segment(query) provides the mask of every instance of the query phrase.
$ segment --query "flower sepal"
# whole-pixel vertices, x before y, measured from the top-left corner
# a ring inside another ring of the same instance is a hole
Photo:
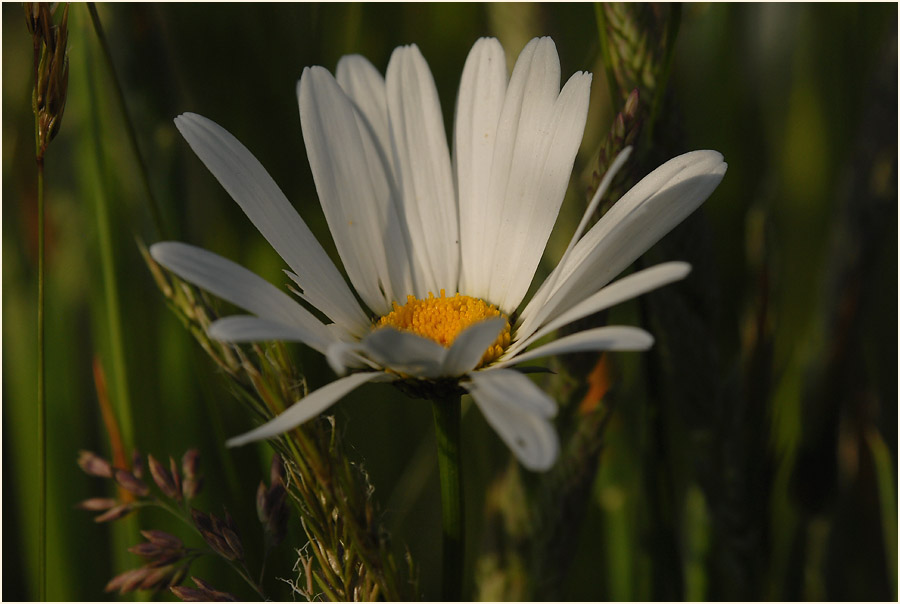
[[[422,379],[408,378],[395,381],[393,383],[402,393],[411,398],[420,399],[425,399],[430,401],[445,400],[451,397],[460,398],[466,391],[460,384],[460,378],[448,378]]]

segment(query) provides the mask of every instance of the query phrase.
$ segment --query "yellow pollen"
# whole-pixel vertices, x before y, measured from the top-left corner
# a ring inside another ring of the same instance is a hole
[[[505,327],[496,340],[486,350],[478,367],[488,364],[499,357],[510,344],[510,326],[508,318],[495,306],[473,297],[457,294],[448,298],[445,294],[443,289],[437,299],[430,291],[426,299],[420,300],[410,294],[405,305],[393,304],[393,311],[377,320],[376,327],[390,326],[401,331],[408,331],[432,340],[448,349],[459,334],[469,326],[480,321],[495,317],[503,317],[506,321]]]

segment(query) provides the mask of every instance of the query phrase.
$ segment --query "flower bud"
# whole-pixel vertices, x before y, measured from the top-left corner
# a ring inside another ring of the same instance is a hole
[[[132,455],[132,473],[137,477],[143,479],[144,460],[140,452],[136,449],[134,449]]]
[[[220,520],[214,515],[212,515],[213,523],[216,528],[218,533],[224,538],[234,559],[239,560],[243,559],[244,553],[242,544],[237,534],[237,529],[232,517],[226,510],[224,520]]]
[[[184,455],[182,459],[182,470],[184,477],[182,488],[182,492],[185,499],[192,499],[200,492],[203,483],[202,478],[199,474],[199,451],[196,449],[190,449]]]
[[[186,478],[193,478],[198,474],[199,464],[199,450],[195,449],[190,449],[182,456],[182,470]]]
[[[141,533],[148,541],[166,549],[179,549],[183,547],[183,542],[177,537],[160,530],[142,530]]]
[[[638,88],[634,88],[626,99],[623,109],[623,113],[627,119],[633,119],[637,114],[639,107],[640,96]]]
[[[79,452],[78,464],[84,472],[90,475],[107,478],[112,477],[113,473],[110,462],[89,451],[83,450]]]
[[[180,587],[171,587],[170,590],[183,601],[200,601],[229,602],[237,601],[235,597],[228,593],[216,590],[208,583],[196,577],[191,577],[198,588]]]
[[[152,569],[145,567],[134,569],[126,571],[115,577],[105,586],[105,592],[119,591],[119,593],[126,593],[135,590],[145,579]]]
[[[612,128],[611,133],[614,138],[617,142],[624,140],[625,134],[625,123],[624,118],[622,113],[618,113],[616,117]]]
[[[159,546],[150,542],[143,542],[128,548],[128,552],[147,558],[154,558],[160,554],[162,550]]]
[[[259,521],[265,524],[266,518],[266,513],[265,506],[267,490],[263,481],[261,480],[257,490],[256,501],[256,508]]]
[[[176,494],[180,494],[176,490],[174,482],[171,476],[162,464],[155,459],[152,455],[148,455],[148,464],[151,475],[155,483],[165,495],[171,498],[175,498]]]
[[[133,511],[134,507],[130,504],[123,504],[112,508],[103,514],[99,515],[94,518],[94,521],[98,523],[108,522],[120,519]]]
[[[287,532],[287,522],[288,514],[286,501],[287,492],[282,484],[276,483],[269,490],[267,494],[265,505],[267,515],[265,525],[265,529],[271,536],[273,546],[279,545],[285,537]]]
[[[196,509],[192,509],[192,516],[195,526],[198,530],[205,541],[216,553],[227,559],[232,560],[238,559],[236,553],[226,538],[222,533],[223,529],[227,529],[224,523],[213,514],[208,515]]]
[[[277,482],[284,484],[285,480],[284,462],[279,454],[275,453],[273,456],[270,469],[270,484],[273,485]]]
[[[169,580],[168,585],[171,589],[172,586],[179,585],[184,579],[189,569],[189,564],[181,564],[177,569],[172,575]]]
[[[126,490],[138,496],[145,496],[149,494],[149,488],[146,484],[131,473],[125,470],[115,469],[113,473],[113,477],[120,486]]]
[[[149,590],[156,590],[168,587],[176,569],[173,565],[167,565],[166,566],[156,567],[151,566],[149,571],[143,580],[140,584],[140,589]]]
[[[34,71],[35,83],[32,98],[33,111],[37,119],[39,148],[37,157],[41,159],[49,143],[59,131],[67,99],[69,65],[67,54],[68,31],[67,27],[69,6],[66,2],[60,23],[53,26],[50,8],[46,3],[38,3],[26,8],[26,24],[32,34],[36,63]]]
[[[215,601],[203,590],[181,586],[173,586],[169,589],[174,595],[182,601],[189,602],[202,602]]]
[[[170,456],[170,472],[174,485],[175,489],[175,493],[174,498],[179,501],[181,501],[183,496],[182,493],[182,481],[174,458]]]
[[[118,502],[117,500],[110,498],[89,498],[76,505],[77,508],[90,511],[104,511],[116,506]]]
[[[23,6],[25,14],[26,25],[29,32],[33,35],[39,31],[40,7],[40,3],[24,2]]]

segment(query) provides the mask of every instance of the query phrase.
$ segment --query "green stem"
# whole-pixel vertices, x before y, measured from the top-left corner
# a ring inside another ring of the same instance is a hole
[[[101,119],[96,90],[100,89],[97,73],[89,72],[90,83],[87,87],[90,103],[89,121],[93,130],[91,141],[95,158],[97,190],[94,195],[95,211],[97,222],[97,234],[108,329],[112,372],[114,376],[114,403],[116,407],[126,451],[135,445],[128,382],[127,362],[125,352],[116,268],[112,221],[106,193],[108,189],[107,174],[101,142]]]
[[[90,1],[87,5],[90,15],[92,24],[100,45],[105,64],[111,78],[115,92],[115,97],[122,115],[128,140],[139,166],[142,184],[149,202],[149,207],[156,237],[161,239],[167,233],[158,202],[153,194],[145,161],[138,145],[137,138],[132,121],[128,112],[123,92],[115,70],[108,44],[94,3]]]
[[[594,5],[598,29],[599,47],[606,72],[611,102],[614,108],[624,100],[623,94],[619,87],[618,81],[616,77],[612,62],[613,60],[609,50],[609,42],[606,29],[607,25],[603,7],[601,2],[595,2]]]
[[[237,562],[226,560],[235,572],[255,591],[263,602],[267,599],[260,585],[253,581],[249,570],[244,562],[237,563]]]
[[[204,553],[220,558],[230,565],[232,568],[246,583],[252,587],[262,600],[267,599],[262,588],[262,571],[259,583],[255,582],[252,578],[249,570],[244,561],[235,561],[226,559],[209,547]],[[193,521],[189,518],[187,510],[188,506],[183,509],[172,506],[162,500],[153,498],[155,499],[135,503],[135,507],[157,507],[164,510],[185,524],[193,530],[200,533]]]
[[[883,540],[888,575],[891,579],[891,584],[895,600],[897,596],[897,521],[894,480],[895,471],[892,467],[890,451],[879,433],[870,427],[865,436],[875,468],[875,477],[882,520]]]
[[[45,357],[44,344],[44,279],[45,261],[44,250],[45,246],[44,235],[44,163],[42,154],[38,148],[37,162],[38,212],[38,288],[37,315],[38,360],[37,371],[38,376],[37,397],[38,435],[39,513],[38,563],[39,567],[39,601],[47,601],[47,479],[46,410],[44,362]]]
[[[438,455],[441,495],[442,524],[443,530],[442,601],[459,601],[461,597],[463,573],[464,535],[462,486],[460,468],[460,435],[461,413],[460,395],[456,394],[433,400],[433,409]]]

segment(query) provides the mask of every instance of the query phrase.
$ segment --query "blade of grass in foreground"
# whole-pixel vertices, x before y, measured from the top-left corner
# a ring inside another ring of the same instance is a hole
[[[888,573],[893,591],[893,598],[897,599],[897,569],[898,565],[897,552],[897,508],[895,498],[894,478],[896,471],[892,465],[890,451],[881,436],[876,430],[872,429],[865,435],[875,465],[884,545]]]
[[[110,365],[114,379],[114,395],[112,400],[115,405],[125,447],[128,451],[134,444],[134,436],[127,373],[127,366],[122,334],[122,323],[118,282],[113,246],[112,227],[107,195],[106,177],[107,171],[101,143],[98,137],[102,130],[97,92],[101,86],[100,79],[92,67],[96,62],[92,53],[87,52],[89,64],[84,74],[89,80],[90,85],[86,87],[90,112],[88,117],[93,135],[90,142],[97,186],[94,196],[99,250],[106,311],[110,353]]]
[[[90,292],[94,303],[104,308],[102,313],[93,313],[93,329],[98,347],[97,352],[109,372],[110,400],[116,416],[125,450],[130,452],[135,444],[134,429],[122,326],[121,307],[109,200],[110,180],[102,136],[104,131],[104,79],[98,71],[97,50],[91,41],[92,35],[85,11],[78,10],[73,13],[73,25],[83,43],[79,47],[80,52],[72,56],[73,82],[78,82],[78,104],[86,109],[82,117],[85,122],[84,134],[79,141],[79,151],[75,155],[79,160],[76,167],[82,183],[82,199],[93,199],[93,208],[85,207],[84,211],[89,214],[93,210],[97,232],[97,247],[88,247],[85,253],[99,253],[100,269],[99,285],[103,292]],[[127,548],[137,540],[138,523],[134,517],[125,519],[114,528],[111,546],[115,569],[110,569],[110,576],[132,564]],[[96,399],[91,399],[82,405],[96,405]]]
[[[65,107],[68,84],[67,36],[68,4],[64,9],[59,23],[54,25],[53,8],[43,3],[25,3],[25,21],[33,41],[33,83],[32,106],[34,117],[35,155],[37,170],[37,231],[38,251],[37,342],[38,358],[37,363],[38,501],[38,592],[40,600],[47,600],[47,461],[44,330],[45,240],[44,156],[50,142],[59,131]]]
[[[145,161],[138,145],[136,133],[129,114],[120,82],[117,77],[109,48],[95,3],[90,2],[86,4],[90,14],[92,25],[100,47],[105,66],[109,74],[115,98],[124,123],[128,141],[138,165],[141,182],[145,191],[156,237],[161,238],[166,238],[166,231],[159,205],[153,193]]]
[[[40,601],[46,601],[46,584],[47,516],[46,512],[47,482],[46,459],[47,455],[46,434],[46,412],[44,362],[44,254],[45,247],[44,234],[44,162],[39,150],[37,163],[38,213],[38,281],[37,324],[37,344],[38,350],[37,373],[37,416],[38,432],[39,516],[38,556],[39,576],[38,592]]]

